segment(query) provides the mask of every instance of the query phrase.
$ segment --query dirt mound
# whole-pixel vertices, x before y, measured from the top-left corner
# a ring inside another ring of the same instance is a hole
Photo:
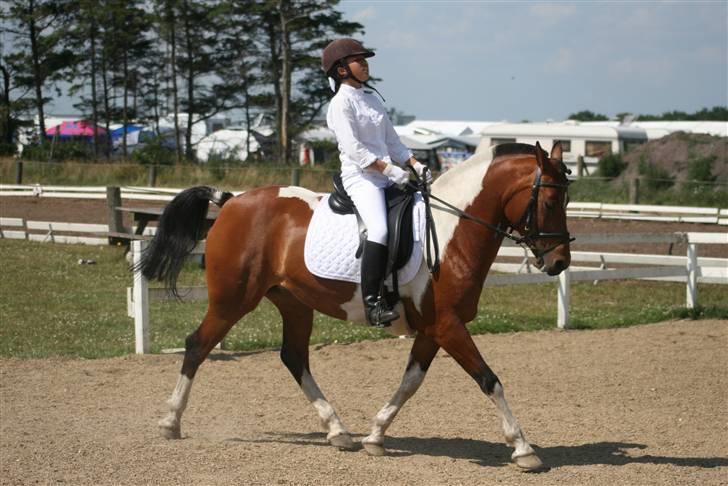
[[[690,134],[683,132],[676,132],[667,136],[650,141],[643,145],[636,147],[623,156],[623,160],[628,165],[620,178],[620,182],[625,178],[632,178],[640,174],[640,166],[650,165],[658,171],[662,170],[677,182],[687,180],[691,165],[698,164],[702,160],[712,160],[712,166],[711,174],[719,181],[728,183],[728,137],[721,137],[704,134]]]

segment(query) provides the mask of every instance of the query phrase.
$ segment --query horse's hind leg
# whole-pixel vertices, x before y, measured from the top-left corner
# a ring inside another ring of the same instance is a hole
[[[240,289],[227,291],[223,294],[211,296],[206,315],[198,328],[186,338],[185,345],[186,350],[180,375],[171,397],[167,402],[169,409],[167,414],[159,422],[160,432],[163,437],[170,439],[181,439],[181,417],[186,407],[194,377],[199,367],[211,351],[224,337],[233,325],[244,315],[254,309],[263,297],[263,290],[252,289],[247,294]]]
[[[313,310],[300,302],[287,290],[281,287],[273,287],[266,295],[280,311],[283,322],[283,341],[280,354],[282,361],[289,370],[307,398],[312,404],[318,413],[323,426],[327,431],[327,438],[330,443],[338,448],[350,450],[355,448],[354,442],[334,409],[322,393],[310,372],[309,363],[309,342],[313,324]]]
[[[420,332],[416,336],[402,381],[394,395],[375,416],[370,435],[363,439],[362,443],[366,451],[371,455],[380,456],[384,454],[385,450],[383,446],[385,433],[399,411],[408,399],[412,397],[422,383],[429,367],[439,348],[437,344],[429,337]]]

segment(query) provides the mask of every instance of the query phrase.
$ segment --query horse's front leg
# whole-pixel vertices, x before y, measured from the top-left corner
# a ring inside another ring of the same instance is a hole
[[[380,456],[384,454],[384,434],[405,402],[413,396],[423,381],[430,365],[439,348],[437,344],[429,337],[420,332],[416,336],[402,381],[398,389],[393,396],[375,416],[371,433],[362,440],[363,447],[371,455]]]
[[[439,319],[435,332],[435,341],[457,361],[465,371],[473,377],[483,391],[496,406],[501,416],[506,442],[515,448],[511,457],[514,464],[526,471],[536,472],[545,470],[546,468],[526,439],[524,434],[518,422],[512,413],[506,401],[503,387],[497,376],[488,366],[475,345],[469,332],[463,323],[458,318]]]

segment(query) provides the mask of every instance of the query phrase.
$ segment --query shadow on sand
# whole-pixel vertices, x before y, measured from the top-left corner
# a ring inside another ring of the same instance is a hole
[[[621,466],[631,464],[650,464],[705,468],[728,467],[728,457],[675,457],[646,454],[641,456],[638,451],[646,451],[649,447],[643,444],[616,442],[597,442],[577,445],[546,447],[533,446],[539,456],[550,468],[569,466],[604,465]],[[463,459],[484,466],[499,467],[510,463],[511,448],[502,444],[470,439],[431,437],[386,437],[385,446],[389,457],[403,457],[417,455]],[[258,443],[281,443],[329,447],[324,433],[270,433],[266,437],[258,439],[247,439],[233,438],[228,441]]]

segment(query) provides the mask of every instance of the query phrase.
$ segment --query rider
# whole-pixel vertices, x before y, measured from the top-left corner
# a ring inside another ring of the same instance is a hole
[[[378,98],[363,89],[369,77],[367,58],[376,55],[354,39],[342,38],[328,44],[322,53],[322,69],[327,76],[332,90],[336,93],[330,102],[327,115],[327,126],[335,133],[340,153],[342,182],[346,191],[353,201],[359,214],[367,229],[367,237],[361,261],[361,284],[366,317],[370,324],[379,327],[387,326],[399,317],[398,313],[389,307],[380,292],[385,275],[388,252],[387,245],[387,224],[384,188],[392,184],[403,185],[409,180],[409,172],[401,167],[405,164],[411,165],[419,175],[430,174],[425,165],[417,161],[396,134],[385,108]]]

